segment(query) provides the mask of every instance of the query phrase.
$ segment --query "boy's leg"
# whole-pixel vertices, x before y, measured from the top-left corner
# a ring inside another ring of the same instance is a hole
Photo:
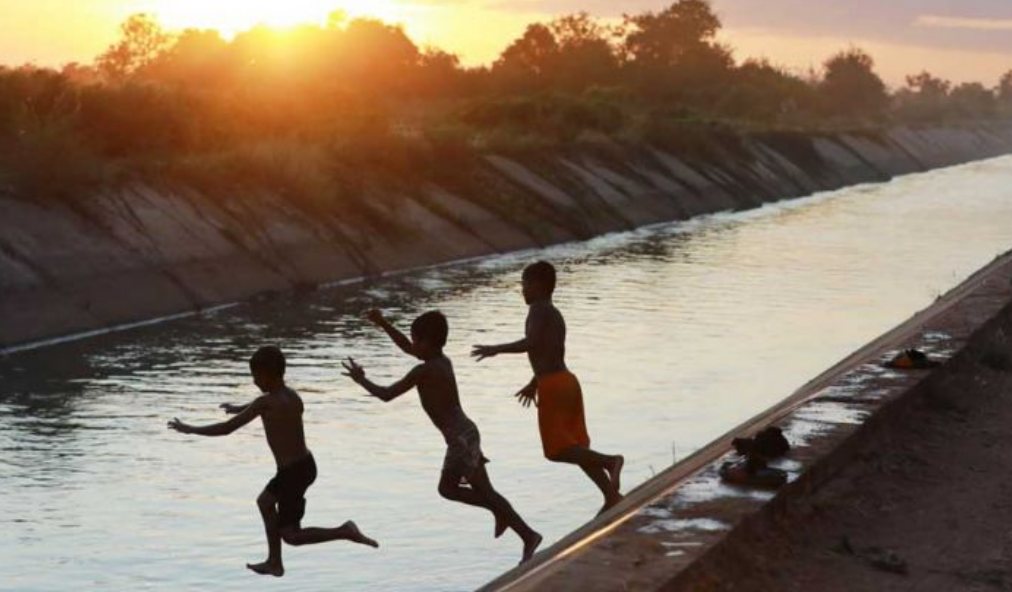
[[[356,543],[378,548],[378,543],[373,539],[363,534],[354,522],[349,520],[340,527],[330,528],[309,527],[305,528],[294,525],[283,527],[280,532],[281,538],[287,543],[294,546],[317,544],[340,540],[346,540]]]
[[[439,494],[446,499],[485,509],[491,512],[495,519],[494,537],[499,538],[509,527],[508,520],[494,508],[487,497],[478,493],[470,487],[463,486],[460,482],[461,478],[457,473],[444,470],[441,475],[438,490]]]
[[[519,515],[508,501],[494,489],[484,466],[480,466],[468,479],[474,494],[485,500],[489,507],[497,517],[502,519],[508,527],[514,530],[524,543],[523,561],[529,560],[542,541],[541,535],[534,531]]]
[[[281,547],[281,537],[278,531],[278,525],[277,498],[266,488],[258,497],[257,502],[264,524],[269,553],[266,561],[258,564],[247,564],[247,568],[261,575],[272,575],[276,577],[284,576]]]
[[[573,446],[550,458],[552,461],[578,465],[598,487],[605,499],[605,504],[602,511],[606,510],[618,503],[622,498],[619,488],[621,471],[624,464],[624,458],[620,455],[605,455],[581,446]]]

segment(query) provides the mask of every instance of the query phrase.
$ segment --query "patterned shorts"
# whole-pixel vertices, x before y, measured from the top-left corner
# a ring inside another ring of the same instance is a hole
[[[473,422],[467,420],[461,422],[460,426],[446,437],[448,447],[445,456],[442,471],[453,478],[465,481],[488,460],[482,455],[479,431]]]

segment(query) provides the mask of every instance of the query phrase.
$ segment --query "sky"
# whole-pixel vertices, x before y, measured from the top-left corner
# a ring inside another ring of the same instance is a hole
[[[169,28],[214,27],[230,34],[262,21],[278,25],[323,20],[331,9],[341,8],[353,15],[368,15],[403,24],[418,45],[433,45],[458,53],[466,64],[489,63],[530,23],[581,10],[606,19],[619,19],[621,14],[662,9],[670,0],[236,0],[0,0],[0,63],[54,66],[73,61],[89,62],[116,38],[118,24],[133,12],[149,12],[158,16]],[[723,39],[735,48],[738,59],[763,56],[792,69],[803,70],[820,65],[828,55],[854,44],[867,50],[877,59],[879,71],[891,85],[901,85],[905,75],[925,70],[958,82],[977,80],[993,84],[1003,72],[1012,69],[1012,0],[714,0],[713,5],[725,24]]]

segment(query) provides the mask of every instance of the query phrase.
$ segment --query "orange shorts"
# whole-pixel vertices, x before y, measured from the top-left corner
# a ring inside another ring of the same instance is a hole
[[[551,459],[563,451],[574,446],[589,447],[590,441],[586,426],[581,387],[575,375],[566,370],[538,378],[538,420],[544,455]]]

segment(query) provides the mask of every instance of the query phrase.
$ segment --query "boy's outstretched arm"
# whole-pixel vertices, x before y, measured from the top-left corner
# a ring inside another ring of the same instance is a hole
[[[341,363],[346,371],[344,375],[349,377],[365,389],[373,396],[387,402],[391,401],[416,387],[425,369],[425,365],[419,365],[412,369],[405,377],[388,387],[377,385],[366,378],[364,369],[351,358]]]
[[[404,352],[409,355],[415,356],[414,348],[412,342],[400,331],[389,322],[378,309],[371,309],[363,313],[363,317],[378,327],[384,330],[393,342]]]
[[[228,403],[220,404],[219,408],[223,410],[227,415],[235,415],[240,413],[250,406],[250,404],[242,405],[236,405]]]
[[[528,339],[526,338],[511,343],[496,345],[474,345],[470,355],[480,361],[501,354],[525,353],[529,350]]]
[[[265,397],[259,397],[247,406],[239,413],[225,422],[218,423],[205,426],[194,426],[187,424],[176,418],[168,422],[168,427],[181,433],[208,436],[225,436],[246,425],[262,413],[266,404]]]
[[[531,350],[532,344],[538,344],[544,334],[548,316],[544,310],[531,308],[526,325],[526,337],[511,343],[489,346],[477,345],[472,348],[471,356],[480,361],[501,354],[513,354],[526,353]]]

